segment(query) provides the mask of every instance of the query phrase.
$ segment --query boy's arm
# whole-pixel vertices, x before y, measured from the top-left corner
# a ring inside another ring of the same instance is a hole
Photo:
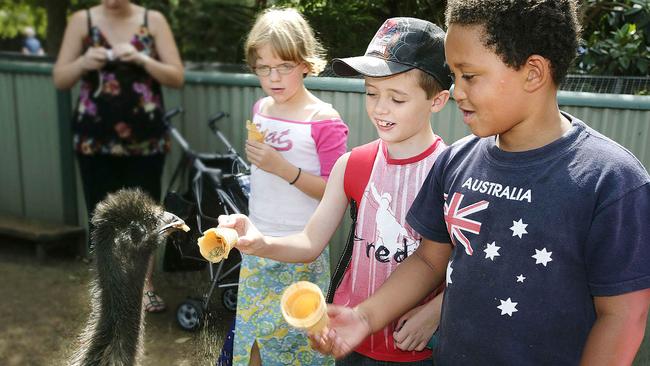
[[[650,300],[650,289],[646,289],[615,296],[594,297],[594,303],[597,315],[596,321],[588,337],[581,360],[581,365],[631,365],[644,336]]]
[[[263,236],[244,215],[221,216],[219,220],[220,226],[236,228],[240,235],[239,241],[235,246],[244,253],[286,262],[303,263],[310,262],[316,259],[322,252],[338,227],[345,213],[348,203],[343,187],[343,178],[349,154],[345,154],[338,159],[333,168],[326,186],[325,193],[316,210],[301,233],[283,237],[277,237]]]
[[[329,331],[324,334],[312,335],[312,346],[321,353],[332,354],[336,357],[341,357],[349,353],[367,336],[383,328],[391,321],[397,318],[412,308],[444,280],[445,272],[449,257],[452,251],[451,244],[439,243],[423,239],[418,249],[401,264],[397,268],[374,294],[354,309],[330,305],[328,307],[328,315],[330,316]]]
[[[391,321],[399,317],[415,306],[427,295],[431,293],[444,279],[446,268],[452,249],[451,244],[434,242],[423,238],[419,248],[401,264],[397,268],[375,294],[358,306],[360,312],[367,316],[370,325],[373,332],[383,328]]]

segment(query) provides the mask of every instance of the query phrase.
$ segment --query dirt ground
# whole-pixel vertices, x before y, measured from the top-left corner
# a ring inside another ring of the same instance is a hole
[[[33,244],[0,237],[0,326],[0,366],[67,365],[66,361],[73,350],[77,336],[85,323],[89,311],[88,286],[91,277],[88,264],[73,255],[62,252],[49,253],[46,262],[40,263],[36,262]],[[176,307],[189,295],[202,295],[207,288],[209,277],[207,271],[191,272],[168,272],[156,271],[154,282],[159,293],[167,303],[167,311],[157,314],[146,314],[144,366],[163,365],[175,366],[214,365],[218,357],[226,329],[234,315],[223,308],[218,293],[212,297],[213,309],[207,325],[199,331],[189,332],[183,330],[176,324],[175,313]]]

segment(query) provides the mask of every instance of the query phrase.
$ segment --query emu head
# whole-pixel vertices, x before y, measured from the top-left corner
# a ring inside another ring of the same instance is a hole
[[[132,265],[146,265],[146,261],[157,246],[165,241],[167,234],[179,229],[190,230],[181,219],[170,213],[166,212],[147,195],[139,189],[122,189],[109,195],[97,205],[93,213],[92,222],[94,229],[91,235],[97,259],[110,260],[114,268],[116,264],[124,270],[128,270]]]

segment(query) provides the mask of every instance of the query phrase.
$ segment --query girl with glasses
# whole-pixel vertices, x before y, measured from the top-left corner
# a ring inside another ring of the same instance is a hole
[[[254,103],[252,121],[265,136],[263,142],[247,140],[245,153],[252,164],[251,179],[250,218],[264,235],[283,236],[301,231],[316,208],[324,193],[327,178],[335,162],[346,150],[348,128],[335,110],[306,89],[303,81],[306,76],[318,74],[324,67],[323,51],[311,28],[299,12],[292,9],[270,9],[260,15],[248,36],[245,47],[247,63],[259,78],[262,89],[268,95]],[[305,336],[287,325],[281,315],[280,298],[283,290],[295,281],[306,280],[318,284],[325,292],[329,284],[329,252],[326,250],[310,264],[283,263],[253,256],[243,255],[240,276],[234,343],[233,365],[313,365],[334,365],[332,359],[312,351]]]

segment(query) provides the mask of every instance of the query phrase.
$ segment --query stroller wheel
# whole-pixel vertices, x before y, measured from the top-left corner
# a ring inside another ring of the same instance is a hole
[[[191,299],[187,299],[177,307],[176,314],[176,318],[179,325],[183,330],[190,331],[194,331],[198,329],[203,325],[204,317],[205,313],[201,302],[196,300]]]
[[[222,298],[222,303],[224,307],[228,310],[233,312],[236,311],[237,305],[237,288],[235,287],[228,287],[223,291],[221,296]]]

